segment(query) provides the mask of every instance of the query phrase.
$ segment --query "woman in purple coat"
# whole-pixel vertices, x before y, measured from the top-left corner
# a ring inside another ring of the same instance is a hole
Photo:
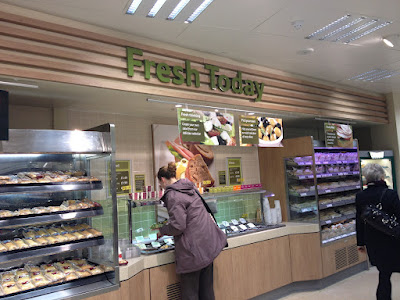
[[[182,299],[214,299],[213,282],[213,261],[220,253],[227,243],[226,235],[219,229],[212,216],[208,213],[206,208],[198,191],[192,182],[186,179],[176,180],[176,167],[174,163],[169,164],[159,169],[157,176],[160,182],[161,187],[165,189],[165,193],[161,200],[165,203],[169,216],[169,220],[167,224],[160,228],[160,235],[169,235],[174,236],[175,244],[176,272],[180,274],[181,280]]]

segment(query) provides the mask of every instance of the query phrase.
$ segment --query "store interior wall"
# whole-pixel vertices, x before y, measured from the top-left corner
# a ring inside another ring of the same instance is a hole
[[[52,108],[46,107],[38,107],[22,105],[9,105],[9,128],[16,129],[53,129],[53,112]]]

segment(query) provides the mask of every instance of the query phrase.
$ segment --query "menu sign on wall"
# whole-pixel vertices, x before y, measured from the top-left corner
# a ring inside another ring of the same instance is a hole
[[[241,159],[239,158],[229,158],[227,159],[228,167],[229,185],[238,185],[242,184],[242,180],[241,163]]]
[[[325,146],[328,147],[337,147],[352,148],[353,146],[353,132],[352,127],[351,125],[332,123],[326,123],[324,124],[325,134]]]
[[[219,185],[226,185],[226,172],[224,171],[219,171],[218,174],[219,181]]]
[[[115,162],[116,164],[116,190],[117,196],[121,196],[126,195],[132,192],[130,181],[131,182],[130,160],[119,160]],[[110,172],[111,174],[111,170],[110,168]]]
[[[254,145],[258,144],[259,130],[257,117],[253,116],[240,116],[239,121],[239,128],[240,146],[253,145]]]
[[[236,144],[234,121],[234,115],[227,113],[212,112],[179,108],[177,109],[178,115],[178,125],[182,143],[191,143],[209,145],[220,145],[235,146]]]
[[[145,190],[145,175],[143,174],[135,174],[134,179],[135,177],[135,192],[144,192]]]

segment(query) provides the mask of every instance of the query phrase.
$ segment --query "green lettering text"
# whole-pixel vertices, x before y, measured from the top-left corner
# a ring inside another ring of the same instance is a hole
[[[206,64],[204,67],[205,69],[210,71],[210,75],[209,76],[210,80],[210,84],[209,85],[211,89],[216,89],[216,81],[215,72],[217,72],[219,71],[219,67],[218,67],[211,65]]]
[[[183,84],[184,83],[184,79],[183,72],[184,71],[183,67],[179,66],[174,66],[172,70],[173,74],[175,77],[172,81],[174,84],[179,85]]]
[[[156,72],[157,77],[161,82],[165,83],[169,83],[171,79],[169,76],[170,76],[171,72],[171,68],[165,63],[160,63],[157,65]]]
[[[135,60],[133,57],[134,53],[136,55],[143,56],[143,52],[142,50],[130,47],[126,47],[127,61],[127,73],[129,77],[133,77],[134,73],[134,66],[141,67],[143,64],[141,60]]]

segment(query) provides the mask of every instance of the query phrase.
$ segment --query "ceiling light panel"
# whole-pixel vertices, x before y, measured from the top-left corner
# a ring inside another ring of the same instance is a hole
[[[189,2],[191,0],[181,0],[174,9],[171,13],[167,18],[169,20],[174,20],[177,16],[185,7]]]
[[[324,41],[338,42],[347,44],[359,39],[392,23],[393,22],[377,18],[373,18],[365,16],[347,14],[323,27],[317,30],[304,38],[309,39]]]
[[[165,4],[166,0],[157,0],[154,5],[150,11],[147,16],[150,17],[155,17],[156,15],[164,4]]]
[[[142,0],[133,0],[129,7],[128,8],[126,12],[126,14],[131,14],[133,15],[136,11],[140,4],[141,4]]]
[[[376,69],[360,74],[348,79],[349,80],[359,81],[368,82],[374,82],[389,78],[400,75],[400,72],[398,71],[382,69]]]
[[[200,6],[190,15],[188,19],[186,19],[185,23],[192,23],[207,7],[214,1],[212,0],[204,0]]]

